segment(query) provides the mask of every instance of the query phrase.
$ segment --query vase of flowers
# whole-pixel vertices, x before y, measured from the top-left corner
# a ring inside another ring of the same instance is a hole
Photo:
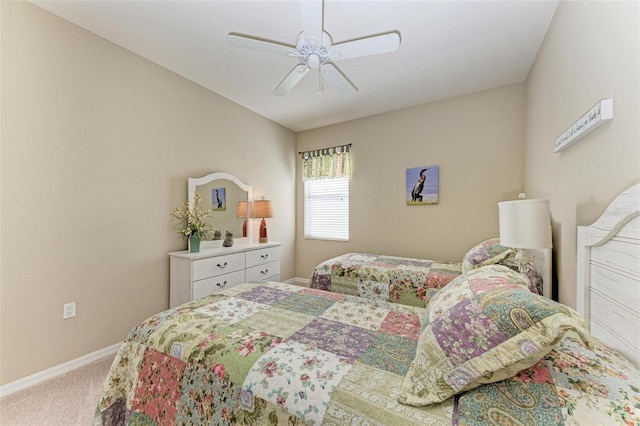
[[[182,238],[188,240],[190,252],[199,252],[200,245],[200,241],[207,238],[209,234],[213,229],[211,225],[204,220],[211,215],[212,210],[208,209],[204,210],[200,207],[201,197],[197,191],[194,196],[193,204],[190,208],[188,201],[182,206],[177,206],[170,214],[173,221],[178,221],[175,227]]]
[[[189,251],[192,253],[198,253],[200,249],[200,239],[199,237],[195,235],[191,235],[189,238]]]

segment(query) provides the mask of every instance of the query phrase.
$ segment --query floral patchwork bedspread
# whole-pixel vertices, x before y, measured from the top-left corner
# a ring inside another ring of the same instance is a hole
[[[311,288],[381,300],[412,306],[425,307],[433,293],[443,287],[456,277],[461,274],[461,263],[399,257],[375,254],[357,253],[348,253],[323,262],[314,269],[310,282]]]
[[[153,316],[135,327],[121,346],[106,380],[94,421],[94,425],[320,425],[370,424],[375,425],[448,425],[525,424],[535,425],[612,424],[636,424],[640,419],[640,372],[612,350],[600,345],[592,350],[569,338],[535,366],[508,380],[480,387],[435,405],[416,407],[399,404],[398,399],[403,379],[413,359],[424,313],[423,309],[278,283],[256,283],[241,285]]]

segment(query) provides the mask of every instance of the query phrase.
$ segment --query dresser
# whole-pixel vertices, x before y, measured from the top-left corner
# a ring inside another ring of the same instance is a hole
[[[222,247],[208,248],[196,253],[182,251],[169,253],[170,259],[170,308],[246,282],[255,281],[280,281],[280,242],[262,243],[237,244],[231,247]]]

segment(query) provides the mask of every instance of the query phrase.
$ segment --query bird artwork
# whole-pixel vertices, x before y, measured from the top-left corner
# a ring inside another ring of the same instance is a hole
[[[423,200],[422,192],[424,188],[424,184],[426,179],[424,172],[430,169],[431,168],[425,168],[420,171],[419,178],[414,187],[411,196],[412,194],[412,201],[415,202],[417,201],[422,202]]]
[[[407,205],[434,205],[439,203],[439,166],[425,166],[407,169],[406,178],[406,199]]]
[[[226,188],[212,188],[211,192],[212,196],[212,210],[217,211],[226,211]]]

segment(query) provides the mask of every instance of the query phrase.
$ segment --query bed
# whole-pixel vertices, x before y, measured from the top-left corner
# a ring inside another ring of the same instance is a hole
[[[462,273],[474,268],[492,264],[503,264],[515,270],[519,268],[515,260],[515,250],[500,246],[498,238],[490,238],[471,247],[460,261],[443,261],[365,253],[348,253],[326,260],[315,267],[310,278],[310,287],[317,289],[414,306],[426,307],[429,300],[436,292]],[[551,249],[532,250],[534,263],[528,274],[531,282],[531,290],[551,298]]]
[[[640,420],[640,371],[609,342],[604,343],[592,319],[585,323],[575,310],[529,291],[527,280],[504,265],[491,264],[461,274],[436,293],[425,308],[280,283],[247,283],[154,315],[134,328],[120,347],[106,381],[93,424],[111,425],[134,424],[273,424],[474,425],[497,424],[562,425],[585,424],[638,424]],[[638,253],[630,244],[615,248],[621,260]],[[627,237],[628,227],[613,226],[613,240]],[[638,262],[622,262],[631,268],[624,275],[640,276]],[[595,248],[580,251],[590,263],[595,261]],[[594,299],[590,284],[596,275],[592,270],[583,286]],[[638,363],[637,353],[626,352],[633,362]],[[629,207],[639,212],[637,203]]]
[[[314,269],[310,281],[311,288],[393,302],[411,306],[425,307],[430,297],[456,277],[461,274],[462,262],[448,262],[366,253],[346,253],[323,262]]]
[[[577,310],[584,316],[593,334],[631,359],[640,367],[640,308],[640,183],[619,195],[608,207],[599,219],[591,225],[578,227],[577,276]]]

